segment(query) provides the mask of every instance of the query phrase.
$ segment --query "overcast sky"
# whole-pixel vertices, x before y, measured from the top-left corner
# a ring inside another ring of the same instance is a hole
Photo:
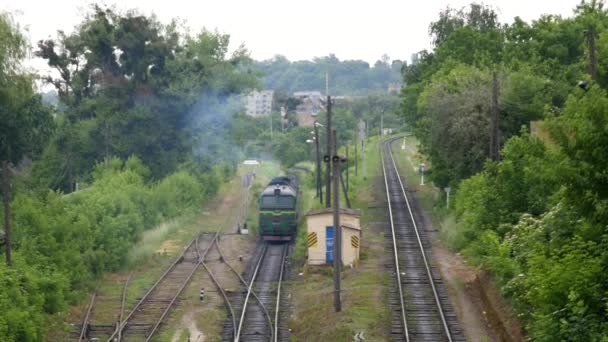
[[[360,59],[373,63],[385,53],[393,59],[409,59],[412,53],[430,47],[428,32],[429,23],[437,18],[438,12],[448,6],[459,8],[472,2],[465,0],[426,0],[418,1],[394,0],[315,0],[301,1],[279,0],[146,0],[103,1],[107,4],[119,3],[118,9],[136,8],[146,14],[154,13],[165,23],[176,17],[183,18],[194,31],[203,27],[220,30],[231,35],[231,45],[232,49],[244,42],[254,59],[266,59],[280,53],[292,60],[309,59],[334,53],[340,59]],[[54,37],[59,29],[69,32],[82,20],[84,11],[92,1],[64,0],[1,0],[0,10],[13,12],[17,22],[28,30],[33,46],[37,40]],[[516,15],[529,22],[543,14],[558,14],[571,17],[574,8],[581,0],[487,0],[483,2],[498,9],[501,22],[511,22]],[[34,63],[37,68],[42,64]]]

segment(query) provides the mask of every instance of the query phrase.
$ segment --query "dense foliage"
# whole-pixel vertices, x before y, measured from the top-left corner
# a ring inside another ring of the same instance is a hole
[[[24,73],[19,65],[28,50],[25,40],[9,14],[0,13],[0,159],[3,173],[5,209],[0,216],[12,225],[13,235],[7,238],[13,245],[13,262],[0,265],[0,341],[39,341],[45,338],[50,317],[77,303],[103,273],[124,268],[128,252],[145,231],[168,219],[176,217],[202,206],[234,172],[236,163],[244,154],[236,146],[242,142],[236,133],[240,116],[231,114],[242,108],[238,96],[258,85],[246,50],[242,47],[228,56],[229,35],[204,30],[193,35],[175,22],[164,26],[154,17],[146,17],[135,12],[119,13],[112,9],[94,5],[73,33],[58,32],[58,38],[39,42],[35,53],[57,71],[41,78],[57,90],[58,100],[53,108],[45,106],[32,85],[36,76]]]
[[[412,124],[431,165],[431,175],[438,186],[451,185],[457,189],[454,204],[443,226],[443,233],[450,245],[490,271],[503,292],[512,302],[531,339],[538,341],[601,341],[608,337],[607,280],[607,230],[608,186],[606,182],[608,102],[602,54],[606,47],[608,18],[603,1],[584,1],[576,8],[574,18],[544,16],[530,24],[516,17],[512,24],[502,25],[491,8],[474,4],[463,10],[447,9],[430,28],[436,50],[420,53],[417,63],[405,67],[404,78],[407,84],[401,95],[405,118]],[[498,110],[500,155],[491,155],[493,110]],[[532,133],[528,127],[534,120],[540,120]],[[588,82],[578,87],[579,80]]]
[[[227,131],[231,110],[241,104],[232,97],[257,85],[257,79],[251,68],[251,62],[245,49],[239,49],[228,56],[229,35],[204,30],[197,34],[181,33],[183,29],[174,22],[164,26],[153,17],[148,17],[132,12],[121,14],[109,9],[95,6],[72,34],[59,32],[58,38],[39,42],[36,54],[47,60],[49,65],[58,72],[59,77],[48,76],[44,79],[56,88],[61,102],[62,113],[58,120],[58,130],[42,159],[39,177],[45,185],[70,191],[77,181],[87,181],[89,172],[97,160],[114,156],[125,158],[135,153],[151,169],[151,177],[157,179],[168,174],[179,165],[192,160],[193,152],[199,157],[195,161],[209,166],[225,156],[234,156],[230,143],[219,133]]]
[[[367,62],[359,60],[348,60],[340,61],[334,54],[328,56],[315,58],[311,61],[290,61],[283,56],[278,55],[271,59],[254,63],[263,75],[263,82],[265,89],[281,90],[290,94],[297,91],[306,91],[315,90],[324,92],[326,85],[326,74],[329,74],[329,89],[333,95],[361,95],[371,92],[386,92],[389,83],[401,83],[401,69],[404,63],[399,60],[390,61],[389,57],[385,55],[371,67]]]
[[[116,158],[109,160],[109,168],[102,162],[96,166],[91,186],[84,190],[67,195],[52,191],[38,194],[19,192],[12,202],[14,235],[14,268],[0,267],[0,280],[3,284],[0,293],[0,326],[11,328],[0,332],[3,341],[42,341],[45,332],[44,323],[46,315],[58,313],[81,298],[82,293],[88,290],[93,280],[104,272],[117,270],[125,264],[127,254],[133,244],[141,238],[143,232],[163,220],[175,217],[190,209],[200,207],[210,194],[205,188],[212,186],[201,181],[187,171],[179,171],[156,183],[146,185],[145,176],[150,172],[137,157],[132,157],[124,162]],[[221,170],[217,170],[207,183],[219,183]]]

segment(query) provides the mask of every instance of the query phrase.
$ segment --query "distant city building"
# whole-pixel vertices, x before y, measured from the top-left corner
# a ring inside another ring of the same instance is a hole
[[[322,94],[318,91],[301,91],[299,92],[294,92],[292,96],[300,101],[296,108],[296,114],[299,127],[309,127],[313,126],[317,116],[321,111],[321,104]]]
[[[402,90],[401,89],[402,85],[399,83],[389,83],[388,85],[388,89],[387,89],[389,93],[395,92],[398,93]]]
[[[254,91],[248,94],[245,99],[246,114],[253,117],[265,116],[271,114],[273,98],[273,90],[264,90],[262,91]]]

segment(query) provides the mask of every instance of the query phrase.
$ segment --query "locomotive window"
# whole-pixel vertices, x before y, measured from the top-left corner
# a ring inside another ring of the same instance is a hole
[[[294,204],[294,202],[293,197],[289,196],[264,196],[262,197],[261,206],[264,208],[292,208]]]

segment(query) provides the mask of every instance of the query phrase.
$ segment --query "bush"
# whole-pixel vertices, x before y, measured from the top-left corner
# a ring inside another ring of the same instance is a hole
[[[165,178],[154,187],[152,196],[153,207],[156,213],[164,218],[172,218],[177,216],[185,210],[200,207],[205,199],[206,192],[204,188],[197,179],[185,171],[179,171]]]
[[[233,172],[227,165],[213,168],[198,178],[186,171],[176,172],[152,186],[147,185],[144,180],[149,174],[148,168],[135,156],[124,162],[114,157],[108,164],[98,163],[93,173],[93,182],[91,186],[78,192],[65,195],[57,192],[35,193],[19,192],[12,201],[14,256],[15,267],[9,268],[0,262],[0,341],[38,341],[43,339],[45,331],[44,324],[47,315],[63,311],[69,304],[77,301],[103,272],[116,270],[124,266],[129,250],[141,237],[144,230],[158,224],[161,219],[173,218],[192,208],[199,208],[210,192],[199,179],[204,179],[215,188]]]

